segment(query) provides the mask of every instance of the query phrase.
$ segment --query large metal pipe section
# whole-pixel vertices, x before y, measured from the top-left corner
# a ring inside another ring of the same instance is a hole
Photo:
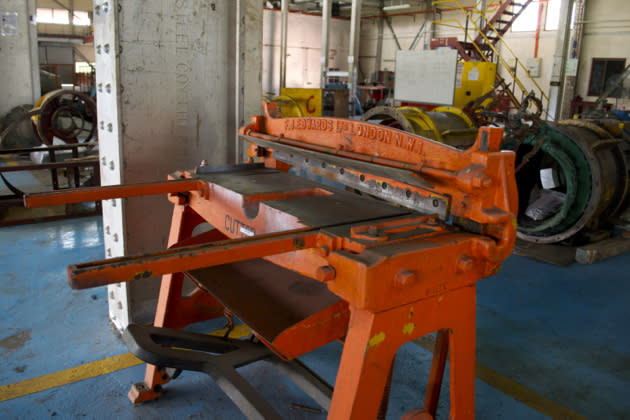
[[[628,156],[630,156],[630,140],[617,120],[596,119],[590,120],[567,120],[536,124],[536,129],[524,127],[524,135],[515,130],[508,131],[503,147],[517,152],[516,178],[519,194],[518,237],[529,242],[542,243],[554,243],[570,240],[576,242],[588,240],[584,231],[609,228],[613,219],[621,214],[630,204]],[[370,108],[361,118],[365,121],[371,121],[427,137],[457,147],[467,147],[474,141],[477,128],[463,111],[452,107],[440,107],[428,112],[412,107],[381,107]]]
[[[456,147],[468,147],[474,143],[477,132],[477,127],[463,111],[457,108],[447,106],[435,108],[431,111],[425,111],[419,108],[411,107],[397,107],[377,106],[367,111],[362,117],[362,121],[371,121],[410,132]]]
[[[531,242],[542,243],[554,243],[570,239],[582,240],[578,234],[586,228],[595,230],[608,227],[610,219],[620,214],[628,205],[629,174],[625,151],[627,146],[619,121],[605,120],[565,120],[554,123],[545,123],[534,133],[505,146],[517,151],[516,178],[519,192],[518,237]]]

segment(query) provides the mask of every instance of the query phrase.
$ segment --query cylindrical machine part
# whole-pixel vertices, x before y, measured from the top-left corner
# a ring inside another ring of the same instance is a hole
[[[39,112],[31,117],[32,124],[36,134],[44,144],[52,145],[55,137],[66,143],[76,143],[81,140],[89,140],[97,135],[96,103],[87,95],[80,92],[69,90],[54,90],[41,97],[34,106]]]
[[[457,108],[445,106],[436,108],[430,112],[414,107],[397,107],[377,106],[367,111],[362,117],[362,121],[371,121],[406,131],[456,147],[462,148],[471,146],[475,140],[477,132],[477,127],[463,111]]]
[[[516,178],[519,194],[518,237],[531,242],[542,243],[556,243],[573,237],[585,228],[597,229],[606,226],[610,218],[616,216],[627,207],[629,179],[626,157],[622,148],[624,140],[618,137],[621,133],[616,124],[600,120],[567,120],[554,123],[544,123],[536,133],[528,135],[515,145],[517,154],[516,167]]]

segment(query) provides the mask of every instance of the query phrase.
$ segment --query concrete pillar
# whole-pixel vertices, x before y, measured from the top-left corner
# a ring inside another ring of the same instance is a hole
[[[17,13],[15,33],[10,28],[5,36],[0,36],[0,73],[1,77],[0,86],[0,116],[4,115],[14,107],[24,104],[34,104],[40,96],[39,61],[37,39],[37,29],[35,21],[36,0],[3,0],[0,4],[0,13],[5,14],[5,19],[11,22]]]
[[[263,45],[262,40],[263,18],[263,2],[256,0],[238,0],[236,14],[237,38],[236,42],[238,51],[236,65],[236,119],[235,136],[239,127],[248,123],[251,117],[261,112],[262,92],[262,57]],[[245,161],[247,157],[244,143],[235,137],[236,163]]]
[[[174,170],[191,169],[205,159],[212,165],[232,163],[237,160],[236,127],[240,120],[249,120],[249,113],[257,113],[261,97],[260,72],[246,72],[242,79],[235,76],[238,61],[242,67],[260,61],[261,48],[247,49],[249,45],[260,45],[262,16],[249,18],[250,9],[237,18],[237,2],[230,0],[201,1],[166,0],[158,2],[138,2],[107,0],[95,0],[94,17],[98,114],[101,169],[103,185],[163,180]],[[172,207],[164,195],[103,202],[106,257],[115,257],[165,249]],[[125,328],[128,323],[152,321],[159,284],[159,279],[149,279],[109,287],[110,318],[119,329]],[[237,19],[245,22],[245,32],[241,34]],[[254,7],[252,13],[262,13],[259,7]],[[248,39],[250,28],[253,39]]]

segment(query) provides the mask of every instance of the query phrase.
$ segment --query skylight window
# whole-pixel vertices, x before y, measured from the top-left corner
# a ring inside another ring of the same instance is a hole
[[[512,31],[514,32],[535,31],[536,29],[538,17],[539,2],[532,2],[524,9],[520,15],[514,22],[512,26]]]
[[[70,12],[64,9],[37,8],[36,13],[36,19],[37,23],[70,24]],[[89,14],[87,11],[79,11],[75,10],[72,15],[72,24],[78,26],[87,26],[91,25]]]
[[[37,23],[70,24],[69,17],[69,13],[66,9],[62,9],[36,8],[36,19]]]
[[[558,30],[559,26],[560,11],[561,1],[559,0],[549,0],[547,3],[547,10],[545,26],[545,30]]]
[[[86,11],[76,11],[76,9],[73,13],[73,24],[77,26],[88,26],[91,24],[88,12]]]

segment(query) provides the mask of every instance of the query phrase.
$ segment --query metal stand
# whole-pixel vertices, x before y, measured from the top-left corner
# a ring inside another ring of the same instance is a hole
[[[237,368],[263,360],[276,366],[298,386],[324,408],[328,410],[333,388],[299,361],[283,362],[262,344],[249,341],[224,338],[170,329],[130,324],[123,335],[123,339],[133,354],[150,364],[163,368],[172,368],[182,370],[190,370],[207,373],[249,419],[278,419],[282,418],[252,386],[236,371]]]
[[[41,170],[49,170],[50,172],[53,191],[61,190],[58,177],[57,170],[61,168],[73,173],[67,177],[70,185],[71,178],[75,188],[80,188],[80,168],[92,168],[94,182],[94,186],[100,186],[100,178],[99,161],[97,156],[87,157],[79,161],[79,147],[95,147],[98,143],[90,142],[21,149],[12,149],[0,150],[0,155],[11,155],[35,152],[48,152],[50,163],[19,164],[11,166],[0,166],[0,177],[13,194],[0,196],[0,207],[23,207],[23,199],[24,193],[14,186],[5,178],[4,173]],[[21,219],[8,221],[0,221],[0,226],[4,226],[49,221],[75,217],[93,216],[101,213],[101,201],[97,199],[94,203],[94,210],[88,211],[67,211],[60,215],[40,217],[26,217]],[[72,160],[57,162],[56,152],[70,150],[72,154]]]

